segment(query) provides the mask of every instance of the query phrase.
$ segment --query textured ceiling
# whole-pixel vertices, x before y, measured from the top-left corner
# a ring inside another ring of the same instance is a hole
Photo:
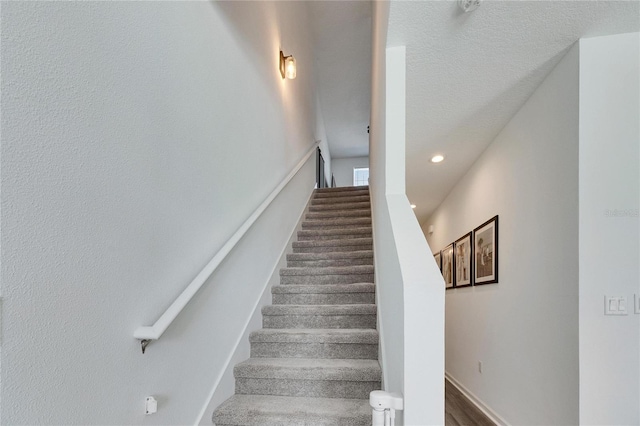
[[[369,1],[314,1],[308,3],[312,19],[312,28],[316,42],[316,71],[320,102],[330,151],[332,158],[368,156],[368,139],[367,128],[369,124],[371,79],[371,26],[372,6]]]
[[[621,2],[599,1],[484,1],[476,11],[464,15],[453,1],[393,2],[390,10],[388,46],[407,45],[407,118],[406,122],[407,194],[412,203],[417,204],[416,214],[420,222],[424,222],[483,151],[534,91],[578,38],[640,31],[640,5],[638,1]],[[428,161],[434,153],[443,153],[447,158],[437,166]]]

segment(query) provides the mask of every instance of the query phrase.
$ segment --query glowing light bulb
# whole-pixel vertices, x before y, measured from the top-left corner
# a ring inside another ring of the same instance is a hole
[[[432,163],[439,163],[443,161],[444,160],[444,156],[440,155],[436,155],[432,157],[431,160]]]
[[[291,79],[295,79],[296,77],[296,62],[294,56],[290,56],[285,59],[285,65],[286,73],[285,71],[286,78]]]
[[[414,209],[417,207],[415,204],[411,204],[411,208]]]

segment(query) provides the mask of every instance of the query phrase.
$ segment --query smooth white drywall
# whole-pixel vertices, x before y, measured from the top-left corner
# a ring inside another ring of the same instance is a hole
[[[392,282],[393,277],[400,275],[394,240],[390,237],[391,232],[388,209],[386,205],[385,184],[385,174],[386,80],[386,39],[389,11],[389,2],[373,2],[372,35],[372,99],[369,140],[370,164],[370,173],[369,177],[372,213],[375,272],[375,282]],[[403,385],[402,371],[404,367],[403,344],[403,315],[385,314],[385,304],[398,305],[402,311],[402,287],[398,283],[382,288],[377,285],[376,299],[378,308],[378,329],[380,337],[379,356],[383,374],[383,390],[400,392]],[[390,349],[388,354],[386,347]]]
[[[640,107],[639,102],[640,90],[639,77],[640,33],[583,39],[580,43],[580,143],[579,148],[580,226],[580,424],[640,424],[640,383],[638,379],[640,366],[640,315],[633,315],[633,294],[640,294],[638,220],[640,177]],[[627,297],[628,316],[604,316],[604,299],[605,295]]]
[[[240,225],[301,159],[319,135],[313,72],[313,44],[308,31],[309,18],[305,3],[253,2],[19,2],[2,4],[2,140],[1,153],[2,259],[2,422],[8,424],[194,424],[249,317],[314,185],[314,166],[305,167],[252,227],[205,286],[160,339],[149,345],[144,356],[132,334],[139,325],[151,325]],[[282,81],[278,69],[278,48],[297,55],[298,79]],[[144,416],[144,397],[154,395],[159,402],[158,414]]]
[[[340,187],[353,185],[354,175],[354,168],[369,168],[369,157],[353,157],[351,158],[336,158],[332,159],[332,171],[336,181],[336,186]]]
[[[499,215],[499,283],[446,291],[446,372],[509,424],[578,424],[578,50],[576,44],[510,121],[423,226],[425,234],[430,224],[434,226],[434,233],[426,236],[434,253],[494,216]],[[483,373],[478,370],[478,361],[483,362]]]
[[[372,199],[378,316],[378,326],[381,336],[381,359],[385,391],[402,393],[404,398],[404,411],[398,413],[397,425],[444,424],[444,284],[404,191],[404,112],[405,47],[386,48],[389,3],[375,1],[373,17],[373,54],[372,113],[370,143],[370,180]]]

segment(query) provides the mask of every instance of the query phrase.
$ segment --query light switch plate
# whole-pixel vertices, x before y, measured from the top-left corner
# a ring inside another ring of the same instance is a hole
[[[605,296],[604,300],[605,302],[605,315],[614,315],[618,316],[623,315],[628,315],[627,308],[627,298],[622,296],[618,297]]]

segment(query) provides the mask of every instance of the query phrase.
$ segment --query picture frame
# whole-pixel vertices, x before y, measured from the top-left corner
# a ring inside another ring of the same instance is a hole
[[[439,252],[433,254],[434,258],[435,261],[437,265],[439,270],[442,271],[441,257],[441,253]]]
[[[478,285],[498,283],[498,263],[499,255],[498,214],[473,230],[474,273],[474,285]]]
[[[455,259],[453,253],[453,243],[451,243],[441,251],[441,270],[445,283],[445,288],[448,290],[454,288],[454,283]]]
[[[454,262],[455,268],[454,281],[454,285],[456,288],[463,287],[472,286],[473,284],[472,239],[472,232],[467,233],[454,242]]]

